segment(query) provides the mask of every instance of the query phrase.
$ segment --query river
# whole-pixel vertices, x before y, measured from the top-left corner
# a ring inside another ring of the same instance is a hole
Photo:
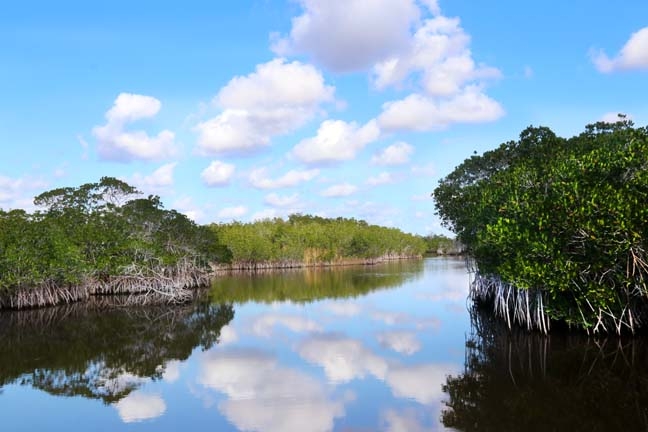
[[[0,313],[0,420],[5,431],[167,431],[188,430],[289,432],[358,431],[414,432],[448,430],[475,431],[648,431],[648,351],[644,340],[596,340],[574,335],[553,335],[549,338],[508,331],[486,314],[473,311],[467,303],[469,277],[462,259],[430,258],[420,261],[400,261],[380,265],[297,270],[219,277],[200,300],[185,306],[117,307],[74,305],[33,311]]]

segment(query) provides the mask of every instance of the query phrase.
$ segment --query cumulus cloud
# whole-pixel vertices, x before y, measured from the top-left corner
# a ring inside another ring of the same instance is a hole
[[[157,160],[167,158],[176,155],[175,134],[168,130],[163,130],[155,136],[150,136],[144,130],[127,131],[126,127],[133,122],[154,117],[159,111],[162,103],[154,97],[127,93],[120,93],[116,99],[112,107],[105,115],[107,121],[105,125],[93,127],[92,134],[97,140],[98,145],[97,149],[99,157],[104,160],[128,162],[134,160]]]
[[[442,130],[455,123],[477,123],[495,121],[504,115],[504,111],[500,104],[483,93],[478,86],[468,86],[459,93],[449,98],[436,99],[419,94],[412,94],[401,100],[389,102],[383,105],[383,111],[378,119],[380,127],[389,131],[425,131]]]
[[[321,196],[328,197],[342,197],[349,196],[353,194],[358,190],[357,186],[347,183],[341,183],[343,184],[338,184],[331,186],[327,188],[321,192]]]
[[[33,202],[33,192],[41,190],[47,186],[47,183],[41,180],[24,177],[16,178],[0,175],[0,208],[5,210],[21,208],[20,209],[30,210],[34,207]]]
[[[258,65],[256,71],[246,76],[235,77],[224,87],[220,90],[213,102],[223,110],[218,116],[197,124],[195,128],[198,134],[198,152],[204,155],[211,155],[227,153],[243,153],[253,151],[270,144],[272,137],[292,132],[314,117],[322,103],[333,101],[334,88],[325,84],[323,76],[315,67],[295,61],[290,63],[283,59],[275,59],[270,62]]]
[[[344,416],[344,402],[331,399],[322,383],[302,372],[280,366],[274,357],[259,351],[245,350],[223,352],[213,351],[202,357],[198,379],[199,383],[208,388],[213,389],[226,395],[227,399],[218,404],[219,411],[240,430],[276,432],[285,432],[300,431],[325,432],[333,429],[334,419]],[[295,401],[299,401],[299,408],[295,408]]]
[[[321,366],[329,380],[335,383],[342,383],[361,378],[369,374],[383,380],[389,366],[386,361],[369,350],[360,341],[336,335],[322,335],[309,338],[298,347],[298,352],[301,357],[310,362]]]
[[[399,165],[408,163],[411,155],[414,153],[414,147],[405,142],[398,142],[389,146],[373,156],[370,163],[377,165]]]
[[[234,342],[238,341],[238,335],[235,329],[230,325],[224,325],[220,331],[220,335],[218,340],[219,346],[222,346],[234,343]]]
[[[271,193],[264,198],[264,202],[269,205],[273,207],[283,208],[290,207],[296,207],[299,203],[299,194],[294,194],[287,196],[281,196],[275,193]]]
[[[411,355],[419,351],[421,347],[421,344],[414,333],[405,331],[388,331],[377,334],[377,337],[380,344],[396,352],[407,355]]]
[[[114,405],[121,419],[126,423],[138,422],[159,417],[166,411],[166,404],[159,394],[148,394],[138,391],[134,391]]]
[[[374,186],[375,186],[387,184],[394,183],[396,180],[392,174],[387,172],[383,172],[379,174],[380,175],[369,177],[366,183],[369,185]]]
[[[455,365],[433,364],[421,364],[419,365],[395,366],[390,369],[386,376],[386,381],[395,396],[405,398],[412,399],[424,405],[434,405],[439,403],[443,397],[442,386],[445,384],[447,376],[456,372],[457,367]]]
[[[182,196],[173,203],[172,207],[177,209],[187,216],[187,217],[196,222],[200,222],[205,216],[204,211],[198,206],[194,203],[192,198],[188,196]]]
[[[334,71],[343,72],[365,69],[382,60],[399,52],[407,47],[409,41],[411,28],[419,19],[420,11],[414,0],[298,0],[303,10],[303,15],[293,18],[290,35],[276,38],[272,48],[280,55],[308,54],[316,63]],[[426,1],[433,9],[435,1]]]
[[[468,83],[472,82],[497,78],[501,76],[501,72],[495,68],[476,64],[472,57],[470,49],[470,37],[463,29],[458,18],[449,18],[440,15],[425,21],[412,36],[408,47],[396,55],[376,65],[373,71],[374,84],[380,89],[400,84],[413,73],[420,74],[422,87],[429,96],[449,96],[458,92]]]
[[[376,140],[380,135],[380,131],[374,119],[361,126],[354,122],[348,123],[341,120],[326,120],[320,126],[315,137],[304,139],[294,147],[292,154],[303,163],[311,164],[337,162],[350,160],[355,158],[358,152],[362,150],[366,145]]]
[[[229,164],[214,159],[210,164],[201,174],[201,178],[204,184],[210,187],[223,186],[227,185],[235,171],[235,165]]]
[[[336,301],[326,305],[325,304],[325,308],[331,313],[338,316],[345,317],[352,317],[358,315],[362,310],[360,306],[356,302],[346,301]]]
[[[424,424],[426,415],[425,411],[417,411],[411,408],[401,411],[393,409],[388,409],[381,414],[381,418],[385,425],[384,431],[389,432],[426,432],[446,429],[440,424],[440,419],[435,420],[440,425],[431,428]]]
[[[322,330],[321,326],[314,321],[303,317],[290,315],[274,314],[262,314],[254,319],[252,326],[253,333],[259,336],[267,337],[271,336],[275,327],[280,326],[284,327],[296,333],[313,332],[318,332]]]
[[[291,170],[279,178],[273,179],[268,176],[267,168],[258,168],[251,172],[249,179],[251,185],[258,189],[274,189],[292,187],[311,180],[318,176],[320,172],[318,169],[304,170]]]
[[[597,70],[603,73],[609,73],[622,70],[648,70],[648,27],[644,27],[631,35],[628,41],[626,42],[617,55],[611,58],[602,50],[591,50],[590,56]]]
[[[178,163],[169,163],[161,166],[150,174],[148,175],[144,175],[139,173],[135,173],[132,178],[132,183],[139,188],[145,190],[153,190],[153,191],[168,187],[173,186],[174,182],[174,170]]]
[[[240,205],[242,206],[227,207],[220,210],[217,214],[218,218],[223,219],[235,219],[240,218],[245,215],[248,211],[247,207]]]

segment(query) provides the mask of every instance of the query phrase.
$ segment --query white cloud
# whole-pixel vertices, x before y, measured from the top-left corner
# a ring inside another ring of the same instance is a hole
[[[143,175],[139,173],[135,173],[133,176],[132,181],[134,185],[141,189],[152,190],[156,190],[167,187],[173,186],[174,182],[174,170],[178,163],[170,163],[161,166],[149,175]]]
[[[368,373],[380,379],[384,378],[388,368],[387,362],[369,350],[360,342],[356,340],[336,335],[324,335],[310,338],[303,342],[298,348],[299,355],[309,362],[322,366],[329,380],[335,383],[343,383],[355,379],[364,378]]]
[[[326,197],[342,197],[349,196],[357,192],[358,188],[355,186],[348,183],[341,183],[343,184],[338,184],[331,186],[326,189],[322,191],[320,195]]]
[[[381,172],[378,176],[370,177],[366,182],[368,185],[375,186],[393,183],[396,181],[394,177],[391,173],[385,172]]]
[[[407,355],[411,355],[417,352],[421,349],[421,344],[414,333],[405,331],[388,331],[377,334],[377,337],[380,344],[396,352]]]
[[[134,160],[157,160],[167,158],[176,155],[175,134],[168,130],[164,130],[152,137],[142,130],[132,131],[125,131],[127,125],[135,121],[154,117],[159,111],[161,107],[160,101],[150,96],[125,93],[120,93],[116,99],[112,107],[105,115],[107,121],[106,125],[93,127],[92,133],[98,142],[98,154],[101,159],[126,162]]]
[[[409,41],[411,27],[419,20],[420,12],[414,0],[298,0],[303,9],[303,15],[293,18],[290,36],[275,39],[272,49],[280,55],[308,54],[315,62],[335,71],[343,71],[363,70],[384,59],[397,53],[406,48]],[[434,1],[426,1],[430,6],[434,7]]]
[[[217,215],[219,219],[235,219],[240,218],[245,215],[248,211],[247,207],[243,206],[235,206],[233,207],[227,207],[220,210]]]
[[[165,382],[172,383],[176,382],[180,377],[182,362],[178,360],[172,360],[167,362],[164,366],[163,379]]]
[[[391,145],[381,151],[372,157],[371,163],[377,165],[398,165],[408,163],[410,157],[414,152],[414,147],[405,142],[398,142]]]
[[[292,153],[296,158],[305,163],[324,163],[344,161],[354,159],[358,153],[368,144],[379,138],[380,131],[374,119],[361,127],[354,122],[348,123],[341,120],[326,120],[320,126],[315,137],[304,139],[294,147]]]
[[[299,196],[297,193],[287,196],[281,196],[275,193],[271,193],[264,198],[264,202],[269,205],[275,207],[283,208],[288,207],[293,207],[298,205],[299,201]]]
[[[644,27],[631,35],[629,39],[622,48],[620,52],[613,58],[608,57],[604,51],[600,50],[593,50],[590,54],[592,60],[597,70],[604,73],[608,73],[623,70],[648,70],[648,27]]]
[[[381,418],[387,428],[383,429],[387,432],[427,432],[446,429],[439,424],[439,428],[431,428],[423,426],[424,418],[423,413],[410,408],[402,411],[398,411],[394,409],[389,409],[382,413]]]
[[[348,301],[335,301],[335,302],[325,305],[325,308],[330,312],[335,315],[343,317],[352,317],[360,314],[361,308],[357,303]]]
[[[373,83],[379,89],[414,85],[419,89],[405,98],[384,104],[382,113],[378,118],[379,128],[389,131],[428,131],[444,129],[455,123],[474,123],[495,121],[505,114],[499,103],[487,96],[483,90],[486,82],[501,77],[501,73],[498,69],[474,62],[470,48],[470,37],[461,26],[458,18],[449,18],[441,15],[436,2],[430,2],[429,8],[433,11],[434,17],[423,21],[411,37],[407,48],[375,65],[373,71]]]
[[[478,86],[470,86],[450,98],[434,99],[418,94],[412,94],[402,100],[389,102],[383,105],[383,111],[378,119],[380,127],[390,131],[423,131],[442,130],[455,123],[477,123],[495,121],[504,115],[504,109],[494,100],[485,95]]]
[[[231,344],[238,340],[238,335],[235,329],[230,325],[226,325],[221,328],[220,332],[220,336],[218,341],[220,346]]]
[[[193,199],[188,196],[183,196],[178,199],[173,203],[172,207],[177,209],[180,211],[192,220],[199,223],[202,221],[205,216],[204,211],[194,204]]]
[[[267,168],[260,168],[255,170],[250,174],[249,179],[252,186],[259,189],[274,189],[292,187],[311,180],[318,176],[320,172],[318,169],[304,170],[291,170],[282,176],[276,179],[268,178]]]
[[[599,120],[603,122],[610,123],[615,123],[623,120],[619,117],[620,112],[608,112],[603,115]],[[630,115],[624,114],[626,115],[625,119],[628,120],[632,120],[632,116]]]
[[[371,316],[374,320],[380,321],[388,325],[400,324],[411,321],[412,317],[405,313],[400,312],[384,311],[374,311]]]
[[[43,188],[48,187],[47,183],[41,180],[27,177],[15,178],[0,175],[0,209],[8,210],[13,209],[19,209],[30,210],[34,208],[33,201],[33,195],[29,192],[34,192],[41,193]]]
[[[278,218],[276,217],[280,217],[280,212],[276,209],[264,209],[253,214],[250,218],[251,221],[257,221]]]
[[[166,405],[163,399],[158,394],[148,394],[138,391],[134,391],[114,405],[119,415],[123,422],[128,423],[136,422],[156,418],[162,415],[166,410]]]
[[[275,432],[325,432],[333,429],[334,419],[344,416],[344,402],[331,400],[322,383],[302,372],[279,366],[274,357],[261,352],[249,350],[237,350],[228,352],[213,351],[203,356],[198,381],[204,386],[225,394],[229,398],[217,405],[222,414],[240,430]],[[294,406],[298,400],[298,407]]]
[[[267,63],[257,65],[256,71],[246,76],[235,77],[219,92],[213,102],[224,110],[218,116],[198,124],[195,129],[198,133],[198,152],[204,155],[210,155],[226,153],[242,153],[256,150],[270,144],[272,138],[295,130],[314,117],[322,103],[333,101],[334,88],[326,85],[320,72],[312,66],[298,62],[287,63],[284,59],[275,59]]]
[[[268,337],[272,336],[272,332],[276,326],[282,326],[296,333],[313,332],[318,332],[322,330],[321,326],[314,321],[303,317],[298,316],[274,314],[263,314],[254,319],[252,326],[253,333],[259,336]]]
[[[386,381],[395,396],[415,400],[420,403],[427,406],[438,404],[444,396],[442,389],[448,375],[456,372],[457,367],[454,365],[432,364],[423,364],[419,365],[397,366],[390,369],[386,376]]]
[[[201,174],[201,178],[204,184],[211,187],[227,185],[235,171],[235,165],[229,164],[214,159],[210,164]]]
[[[463,29],[458,18],[448,18],[440,15],[425,21],[412,36],[407,47],[396,55],[377,64],[374,68],[374,84],[380,89],[390,86],[398,85],[412,74],[420,74],[422,86],[429,96],[450,96],[457,93],[467,84],[477,81],[498,78],[502,75],[499,70],[483,65],[476,65],[474,61],[469,47],[470,37]]]

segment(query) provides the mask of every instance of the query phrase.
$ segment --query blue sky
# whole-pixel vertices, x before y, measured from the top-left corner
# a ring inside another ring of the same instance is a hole
[[[115,176],[137,186],[143,193],[160,195],[166,207],[180,210],[201,223],[241,221],[299,213],[353,217],[419,234],[442,233],[430,194],[439,180],[474,151],[483,152],[517,136],[527,125],[546,126],[567,137],[582,131],[584,125],[623,111],[641,126],[648,124],[648,2],[629,0],[615,6],[603,0],[547,1],[540,6],[520,1],[478,2],[463,0],[286,0],[89,2],[64,0],[56,3],[28,0],[2,6],[0,31],[0,208],[33,208],[32,197],[47,189],[96,181],[102,176]]]

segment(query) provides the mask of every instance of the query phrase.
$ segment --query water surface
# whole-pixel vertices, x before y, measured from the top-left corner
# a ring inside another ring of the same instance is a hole
[[[216,279],[207,298],[181,307],[111,307],[78,305],[27,312],[0,313],[0,417],[3,430],[117,430],[318,431],[565,430],[648,430],[648,382],[645,344],[629,341],[605,343],[577,337],[549,339],[509,332],[485,316],[469,312],[466,301],[469,278],[461,259],[434,258],[423,261],[405,261],[373,266],[296,270],[276,273],[231,275]]]

